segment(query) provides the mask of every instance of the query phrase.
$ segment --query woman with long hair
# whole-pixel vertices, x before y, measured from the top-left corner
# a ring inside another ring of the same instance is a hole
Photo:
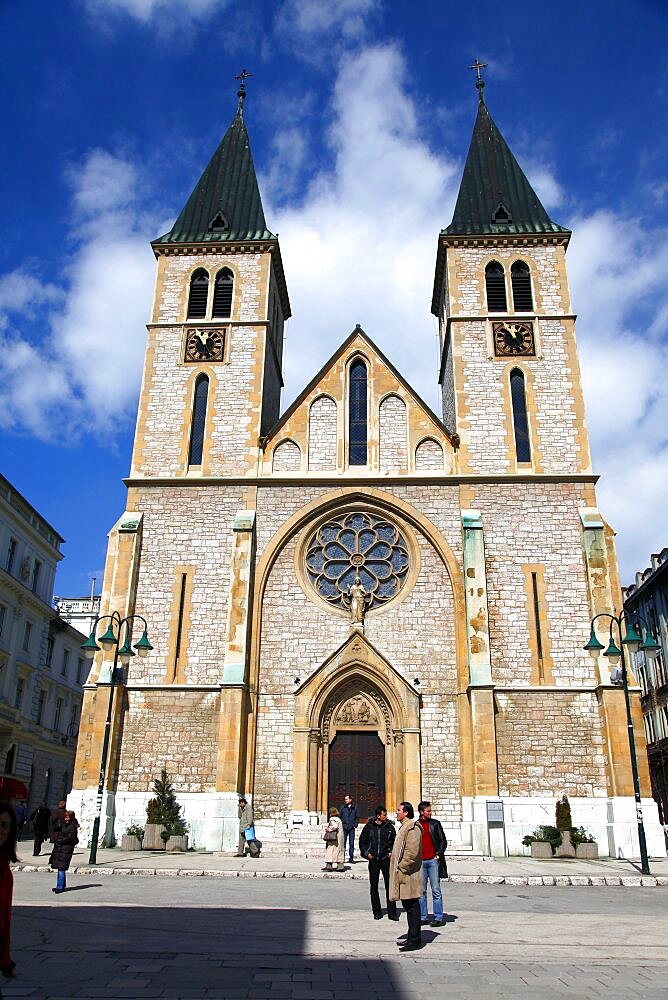
[[[66,873],[69,868],[75,846],[78,844],[78,831],[79,825],[74,812],[65,810],[63,821],[54,826],[54,846],[49,861],[51,867],[57,869],[57,884],[52,891],[57,894],[66,890]]]
[[[13,876],[10,866],[10,862],[16,862],[17,825],[15,813],[11,804],[5,801],[0,801],[0,970],[5,978],[10,979],[16,976],[15,965],[11,958],[10,949],[11,925],[11,913],[13,889]]]

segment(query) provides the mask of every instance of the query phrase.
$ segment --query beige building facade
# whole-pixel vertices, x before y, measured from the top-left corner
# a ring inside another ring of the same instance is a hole
[[[196,846],[217,850],[236,847],[238,793],[252,798],[258,827],[269,842],[276,831],[314,825],[350,789],[365,816],[379,803],[430,798],[453,846],[487,854],[522,853],[521,838],[539,823],[553,823],[555,798],[568,794],[575,822],[593,832],[603,854],[635,853],[637,834],[623,692],[611,686],[604,659],[596,663],[583,651],[593,614],[621,606],[613,533],[597,509],[565,259],[570,233],[550,220],[481,101],[452,224],[437,234],[433,306],[440,328],[443,416],[433,413],[359,326],[281,416],[283,329],[291,309],[277,238],[267,230],[244,123],[242,93],[238,113],[171,232],[154,242],[157,270],[126,508],[110,533],[101,612],[145,615],[154,650],[132,664],[114,694],[112,736],[104,804],[107,839],[143,818],[153,782],[164,765],[170,773]],[[88,830],[94,813],[111,664],[98,653],[87,685],[75,773],[76,808]],[[654,804],[648,798],[645,820],[651,854],[666,854]],[[645,749],[639,745],[643,795],[649,794]],[[633,690],[634,712],[641,723],[638,692]]]

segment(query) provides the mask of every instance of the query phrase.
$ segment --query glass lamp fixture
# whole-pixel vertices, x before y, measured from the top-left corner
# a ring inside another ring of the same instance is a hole
[[[141,658],[145,656],[154,648],[149,642],[146,629],[145,628],[139,641],[134,646],[134,647]]]
[[[657,640],[648,632],[640,648],[644,652],[646,657],[650,660],[654,660],[658,655],[661,650],[661,647]]]
[[[616,646],[611,635],[609,642],[609,644],[603,655],[608,658],[611,666],[616,667],[621,657],[621,650]]]
[[[136,655],[132,649],[129,632],[128,632],[125,642],[119,651],[118,656],[121,663],[126,664]]]
[[[98,640],[104,650],[108,653],[117,643],[117,639],[112,626],[111,621],[106,631]]]
[[[632,653],[636,652],[639,648],[643,639],[633,624],[630,625],[627,623],[626,635],[623,637],[622,642],[628,649]]]
[[[89,659],[93,658],[96,652],[100,650],[100,647],[96,643],[93,629],[85,643],[82,644],[80,648],[83,652],[85,657]]]
[[[583,648],[590,653],[595,660],[599,654],[604,648],[604,645],[599,641],[595,633],[593,625],[591,627],[591,632],[589,640]]]

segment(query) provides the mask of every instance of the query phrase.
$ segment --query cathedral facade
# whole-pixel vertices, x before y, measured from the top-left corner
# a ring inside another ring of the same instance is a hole
[[[133,661],[111,690],[109,654],[98,653],[86,688],[72,802],[89,831],[95,805],[107,706],[112,698],[111,740],[103,806],[108,839],[144,817],[153,782],[164,765],[171,775],[195,845],[219,851],[237,846],[237,795],[246,793],[264,832],[314,825],[350,791],[364,816],[378,804],[429,798],[453,846],[486,854],[521,853],[521,837],[540,823],[553,823],[555,798],[568,794],[575,823],[594,833],[602,854],[635,853],[636,821],[623,692],[611,685],[605,659],[592,660],[583,649],[593,614],[621,606],[613,534],[596,505],[566,264],[569,231],[551,221],[488,112],[480,86],[477,116],[452,223],[435,236],[436,264],[431,308],[440,326],[442,416],[431,411],[365,331],[357,327],[281,416],[283,329],[291,308],[277,237],[267,229],[240,98],[238,112],[171,231],[153,243],[157,266],[126,509],[110,533],[101,612],[144,615],[153,651]],[[651,799],[645,817],[651,853],[666,854]],[[650,794],[644,745],[639,750],[644,795]],[[643,740],[638,693],[633,689],[637,741]]]

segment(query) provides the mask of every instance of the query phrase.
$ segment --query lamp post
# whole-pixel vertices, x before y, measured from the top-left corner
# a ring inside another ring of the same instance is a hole
[[[642,650],[648,659],[654,659],[660,649],[660,645],[653,636],[645,621],[639,615],[634,614],[632,623],[624,611],[618,616],[608,613],[600,613],[591,620],[590,638],[584,648],[596,659],[601,651],[608,658],[611,669],[610,679],[612,684],[623,687],[625,699],[630,756],[633,780],[642,874],[649,875],[650,873],[642,811],[639,780],[626,665],[625,650],[632,653]],[[595,630],[595,622],[600,618],[609,620],[609,641],[606,649],[597,637]],[[645,628],[645,638],[637,631],[641,621]],[[613,626],[615,626],[620,645],[614,642]],[[625,625],[626,633],[622,638],[622,625]]]
[[[109,745],[114,692],[116,683],[122,679],[122,666],[119,673],[118,662],[126,666],[135,655],[131,643],[132,622],[138,618],[143,624],[144,630],[140,639],[134,646],[140,656],[146,656],[153,648],[148,639],[146,619],[139,615],[129,615],[122,619],[118,611],[111,614],[96,618],[89,637],[81,647],[87,658],[92,658],[101,647],[106,653],[114,649],[114,658],[110,678],[110,685],[108,706],[102,748],[96,806],[89,860],[89,864],[96,864],[104,785]],[[101,645],[97,645],[95,634],[99,623],[105,620],[110,621],[105,633],[97,638]],[[122,632],[125,626],[125,641],[121,647]]]

